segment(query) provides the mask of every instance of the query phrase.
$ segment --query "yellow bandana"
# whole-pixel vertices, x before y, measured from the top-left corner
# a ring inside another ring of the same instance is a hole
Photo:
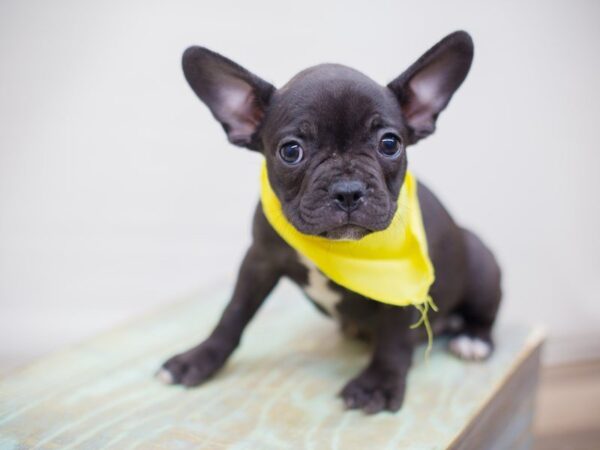
[[[434,280],[433,267],[428,255],[426,239],[417,194],[416,179],[408,172],[399,195],[397,210],[389,227],[382,231],[372,233],[356,241],[336,241],[317,236],[302,234],[285,218],[279,201],[271,187],[268,178],[266,166],[264,163],[261,178],[261,199],[264,212],[269,222],[281,237],[292,247],[310,260],[328,277],[336,283],[364,296],[384,303],[402,306],[427,303],[429,289]]]
[[[431,334],[427,314],[429,307],[436,309],[428,293],[434,279],[434,270],[428,255],[427,245],[417,193],[417,184],[415,178],[408,171],[398,199],[398,208],[388,229],[372,233],[356,241],[336,241],[299,232],[284,216],[280,202],[271,187],[268,177],[266,164],[264,162],[261,175],[261,202],[266,218],[279,235],[293,248],[311,261],[329,278],[339,285],[373,300],[399,306],[414,305],[421,313],[421,319],[414,326],[425,325],[431,342]]]

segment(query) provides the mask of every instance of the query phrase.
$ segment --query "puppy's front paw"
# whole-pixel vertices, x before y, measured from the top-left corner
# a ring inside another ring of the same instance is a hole
[[[167,384],[181,384],[188,387],[195,386],[201,383],[207,379],[223,366],[230,353],[207,341],[184,353],[175,356],[166,361],[156,374],[156,378]]]
[[[347,409],[361,409],[368,414],[374,414],[385,410],[395,412],[399,410],[402,405],[405,391],[405,375],[398,371],[392,371],[370,367],[347,384],[340,393]]]

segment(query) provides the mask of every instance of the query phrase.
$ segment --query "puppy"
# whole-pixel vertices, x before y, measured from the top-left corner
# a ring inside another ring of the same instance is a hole
[[[359,240],[388,228],[398,207],[397,199],[407,177],[407,147],[435,132],[436,119],[467,76],[473,57],[473,42],[466,32],[458,31],[441,40],[385,88],[354,69],[335,64],[323,64],[301,71],[279,90],[225,57],[201,47],[191,47],[183,53],[183,72],[191,87],[219,121],[231,143],[264,154],[269,181],[286,219],[300,233],[332,240]],[[290,246],[272,227],[259,202],[253,220],[253,241],[243,260],[232,297],[214,331],[201,344],[168,360],[158,373],[163,382],[194,386],[203,382],[221,368],[239,344],[245,328],[281,277],[288,277],[302,288],[310,300],[324,313],[339,321],[343,331],[373,341],[372,355],[366,368],[346,384],[340,394],[347,408],[373,413],[399,410],[403,402],[406,378],[414,347],[424,335],[422,329],[410,327],[420,316],[416,308],[396,306],[373,300],[328,279],[309,259]],[[457,225],[433,193],[419,182],[417,192],[429,257],[436,277],[428,292],[438,308],[429,315],[434,332],[443,332],[449,317],[459,317],[460,327],[449,340],[449,351],[466,360],[487,359],[493,348],[491,333],[501,299],[500,270],[493,256],[475,234]]]

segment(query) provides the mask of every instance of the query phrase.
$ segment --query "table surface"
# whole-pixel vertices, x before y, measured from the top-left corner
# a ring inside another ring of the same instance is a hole
[[[496,332],[496,352],[487,363],[467,363],[457,360],[444,350],[445,342],[438,340],[429,359],[425,360],[422,346],[415,354],[415,363],[409,375],[405,404],[399,413],[367,416],[355,411],[344,411],[337,394],[345,382],[361,370],[369,358],[367,345],[342,338],[334,322],[320,315],[295,287],[283,281],[248,328],[242,345],[221,372],[206,384],[194,389],[163,385],[153,378],[154,372],[166,358],[195,344],[211,330],[228,298],[229,290],[224,288],[197,294],[108,333],[43,359],[6,375],[0,382],[0,449],[32,448],[173,449],[196,448],[245,448],[249,449],[318,448],[362,449],[369,448],[445,448],[457,440],[466,427],[528,355],[541,344],[541,332],[522,326],[498,326]]]

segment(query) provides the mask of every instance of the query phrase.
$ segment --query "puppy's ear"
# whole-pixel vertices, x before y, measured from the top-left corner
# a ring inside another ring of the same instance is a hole
[[[264,115],[271,96],[275,89],[272,85],[256,76],[234,62],[220,55],[205,48],[195,46],[187,49],[184,53],[182,59],[183,70],[186,78],[191,87],[197,95],[209,108],[216,119],[220,122],[226,133],[230,142],[236,145],[252,149],[259,150],[259,145],[256,134]]]
[[[473,43],[469,34],[463,31],[458,31],[449,35],[436,44],[422,56],[402,74],[388,85],[399,100],[403,114],[412,134],[410,141],[414,143],[434,132],[437,116],[446,107],[454,93],[464,81],[470,68],[473,57]]]

